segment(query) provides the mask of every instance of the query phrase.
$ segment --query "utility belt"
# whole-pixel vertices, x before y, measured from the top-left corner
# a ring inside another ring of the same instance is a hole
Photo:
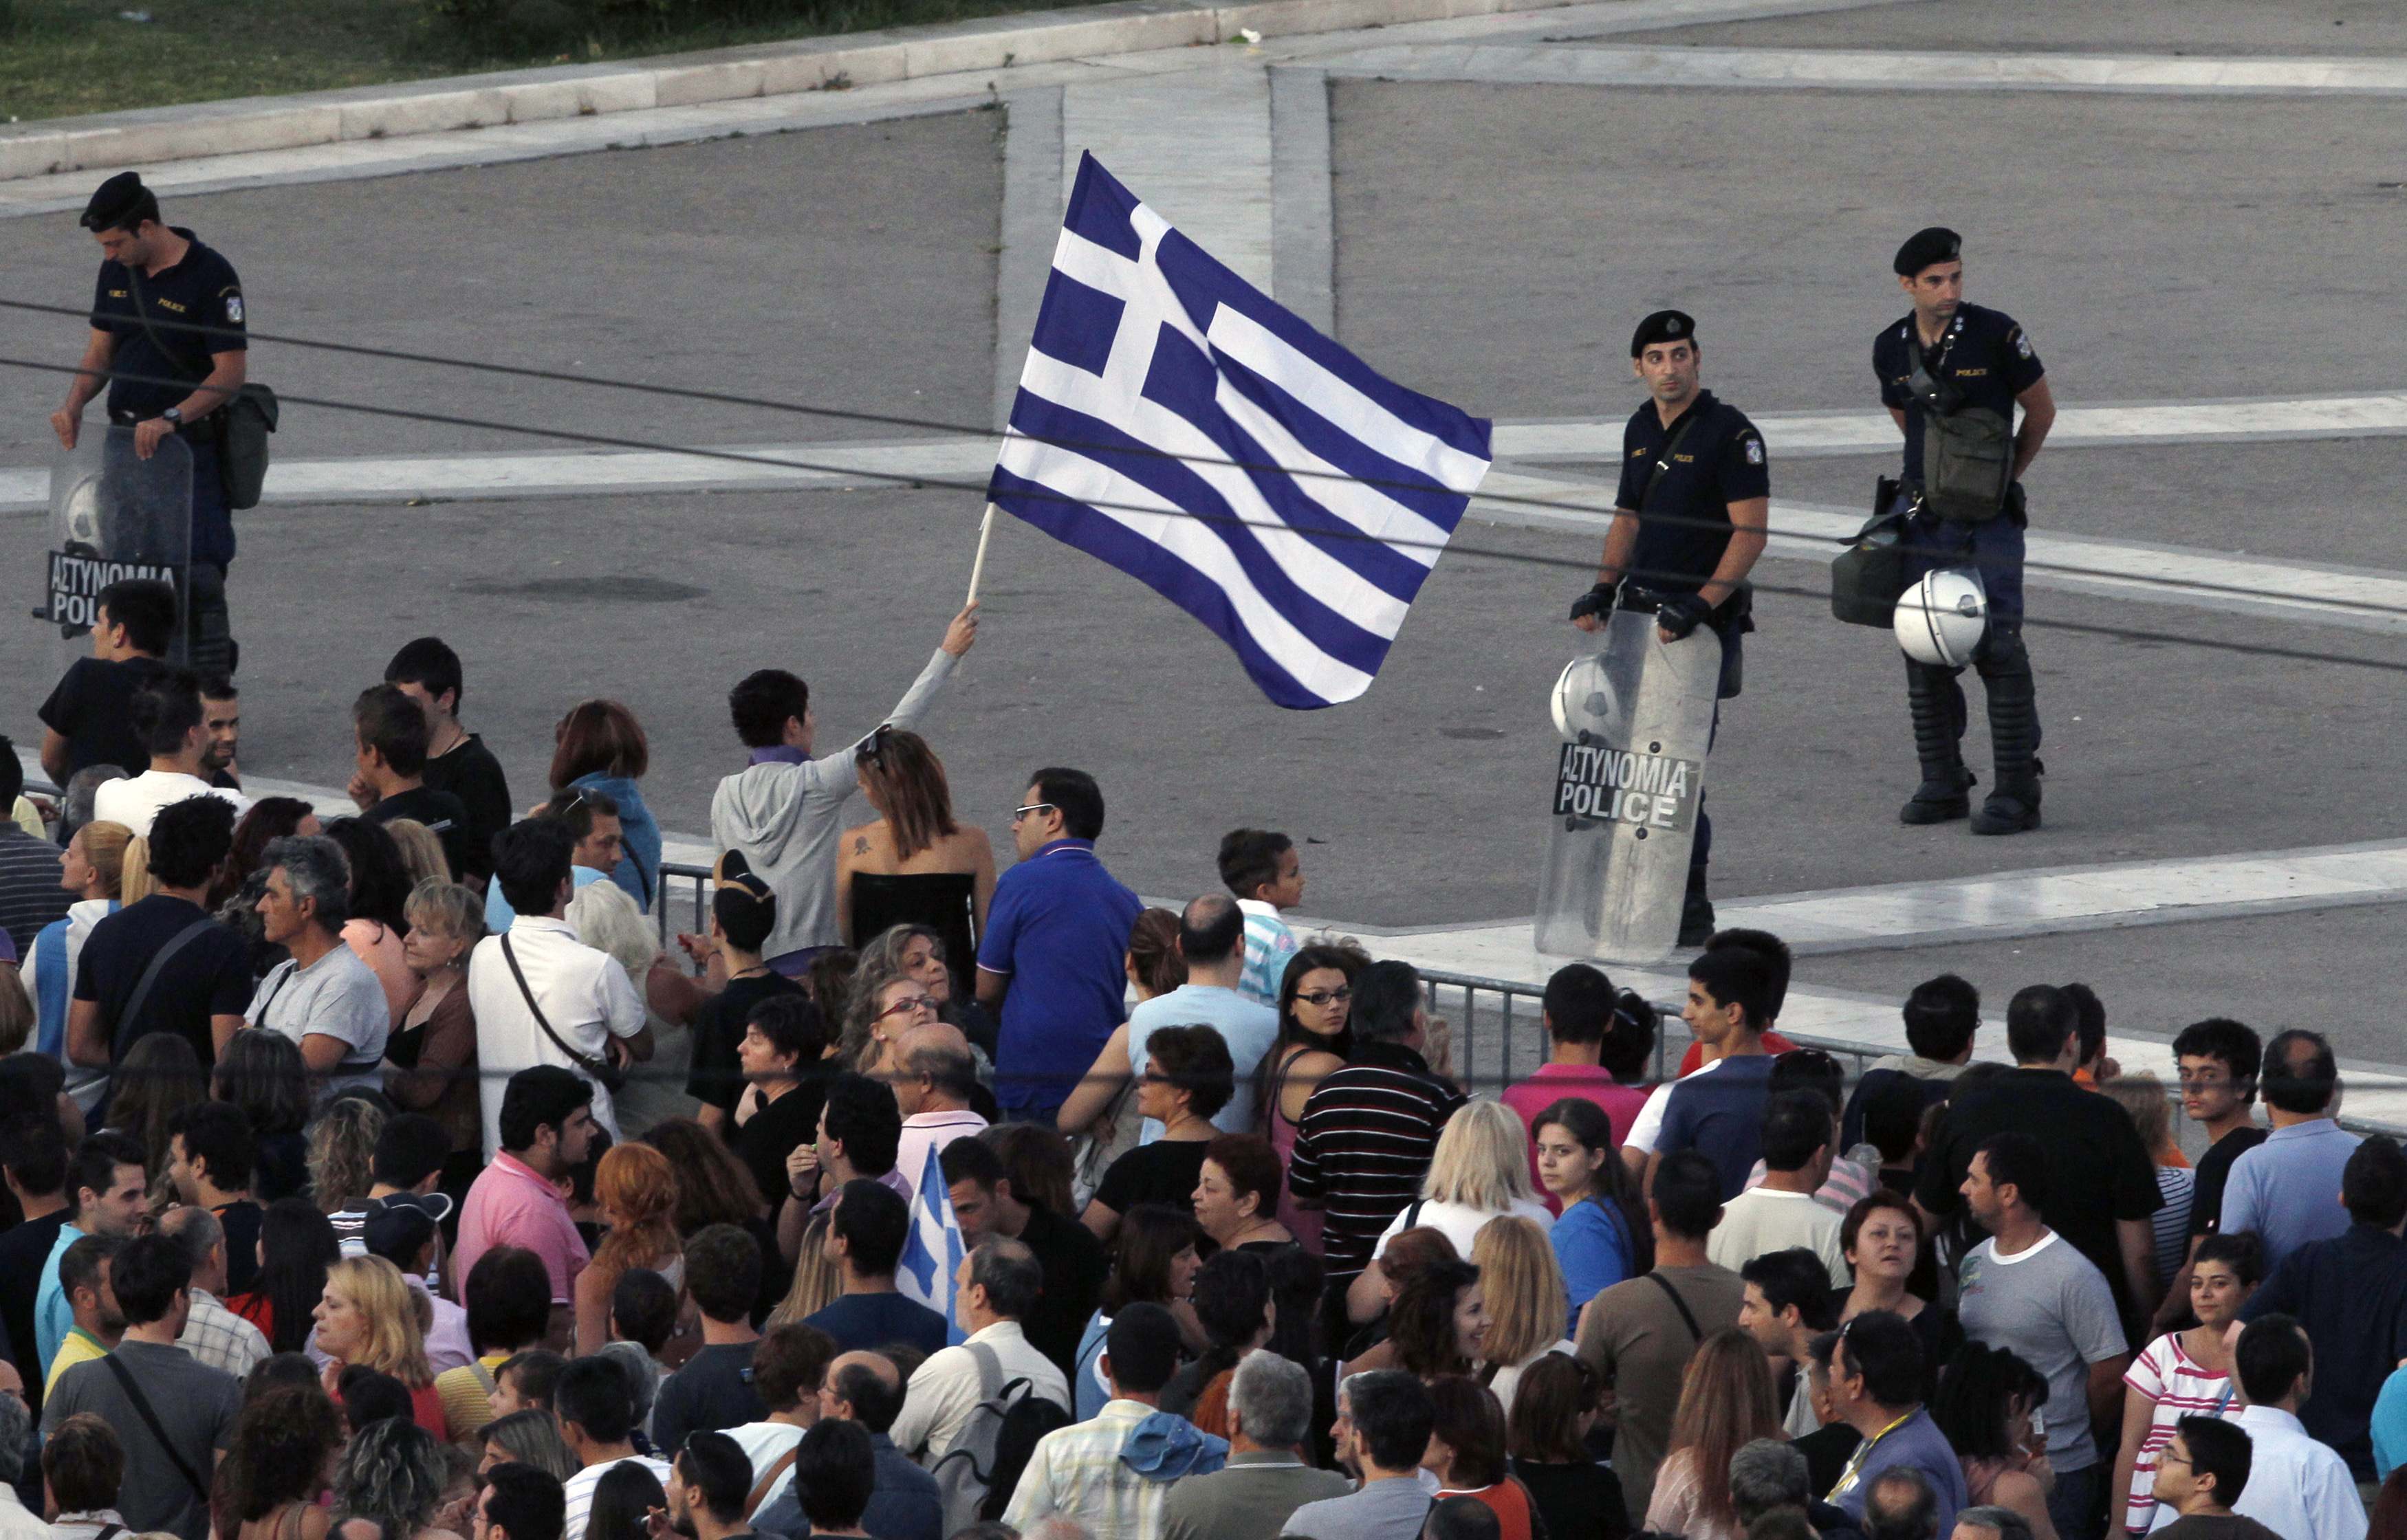
[[[1752,617],[1753,589],[1751,582],[1743,580],[1725,601],[1710,610],[1704,622],[1726,640],[1756,629]],[[1669,600],[1692,595],[1703,586],[1701,581],[1696,588],[1674,590],[1650,587],[1626,580],[1617,590],[1615,608],[1650,614],[1656,613]]]

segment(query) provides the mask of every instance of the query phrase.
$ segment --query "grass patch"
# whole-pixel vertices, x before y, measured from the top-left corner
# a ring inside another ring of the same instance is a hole
[[[477,71],[638,57],[1050,7],[1061,0],[828,0],[820,5],[750,3],[737,15],[714,18],[614,16],[596,21],[590,0],[577,4],[572,34],[517,43],[465,40],[422,0],[0,0],[0,120],[12,121],[415,79]]]

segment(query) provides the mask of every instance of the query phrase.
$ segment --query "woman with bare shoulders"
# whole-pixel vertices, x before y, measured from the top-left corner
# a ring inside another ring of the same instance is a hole
[[[855,750],[856,775],[878,820],[845,831],[838,843],[837,891],[838,918],[847,943],[856,947],[897,924],[928,925],[943,937],[957,996],[969,994],[976,937],[983,931],[996,879],[991,845],[985,829],[955,821],[945,769],[919,734],[881,727]]]
[[[1283,1166],[1291,1161],[1297,1128],[1308,1098],[1325,1077],[1345,1067],[1352,1044],[1348,1028],[1352,979],[1367,958],[1355,947],[1316,944],[1301,948],[1285,967],[1279,996],[1280,1033],[1258,1067],[1257,1115]],[[1316,1256],[1321,1250],[1321,1212],[1301,1207],[1290,1191],[1281,1193],[1275,1218]]]

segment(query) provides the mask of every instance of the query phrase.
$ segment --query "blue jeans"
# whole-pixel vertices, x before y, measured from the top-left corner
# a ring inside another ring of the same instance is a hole
[[[1907,582],[1917,583],[1932,570],[1967,566],[1978,571],[1987,593],[1992,620],[2018,625],[2024,615],[2023,572],[2025,558],[2025,530],[2014,514],[2003,514],[1982,524],[1952,524],[1924,510],[1905,519],[1902,541],[1908,553]],[[1911,505],[1912,491],[1901,491],[1893,511],[1901,513]]]

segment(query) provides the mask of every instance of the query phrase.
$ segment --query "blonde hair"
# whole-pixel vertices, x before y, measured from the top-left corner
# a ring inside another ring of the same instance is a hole
[[[1533,1219],[1509,1214],[1489,1221],[1475,1235],[1471,1259],[1478,1268],[1489,1322],[1482,1351],[1487,1362],[1500,1365],[1519,1364],[1562,1340],[1569,1313],[1567,1291],[1550,1241]]]
[[[1503,1213],[1517,1201],[1535,1201],[1529,1171],[1528,1134],[1517,1114],[1493,1098],[1480,1097],[1469,1101],[1451,1116],[1441,1134],[1419,1194],[1426,1201],[1452,1202],[1484,1212]]]
[[[390,821],[383,827],[395,842],[402,866],[414,885],[434,880],[449,883],[451,876],[448,859],[434,832],[423,823],[412,819],[402,818]]]
[[[122,853],[118,895],[123,904],[129,906],[152,893],[157,883],[150,870],[148,837],[132,835],[129,829],[129,838]]]
[[[434,1383],[411,1291],[399,1268],[384,1258],[372,1256],[343,1258],[327,1268],[327,1287],[338,1290],[358,1308],[366,1322],[367,1341],[355,1357],[346,1360],[389,1374],[415,1392]]]
[[[803,1321],[833,1304],[843,1292],[841,1272],[835,1261],[826,1255],[824,1244],[833,1211],[808,1222],[802,1240],[791,1284],[784,1299],[773,1310],[765,1322],[768,1329]]]
[[[2119,1104],[2134,1124],[2154,1163],[2161,1166],[2171,1164],[2164,1156],[2176,1148],[2171,1135],[2170,1102],[2163,1083],[2152,1071],[2128,1073],[2098,1084],[2098,1091]]]
[[[486,935],[483,902],[473,890],[447,879],[430,877],[417,883],[405,901],[404,915],[412,928],[425,927],[473,945]]]
[[[130,843],[134,838],[131,828],[123,824],[102,820],[85,824],[73,838],[83,842],[84,856],[100,879],[104,889],[110,897],[121,897],[128,872],[126,858]]]
[[[373,1182],[371,1171],[374,1151],[387,1118],[381,1107],[361,1095],[342,1095],[328,1104],[308,1131],[306,1162],[312,1199],[322,1212],[334,1214],[366,1195]]]

